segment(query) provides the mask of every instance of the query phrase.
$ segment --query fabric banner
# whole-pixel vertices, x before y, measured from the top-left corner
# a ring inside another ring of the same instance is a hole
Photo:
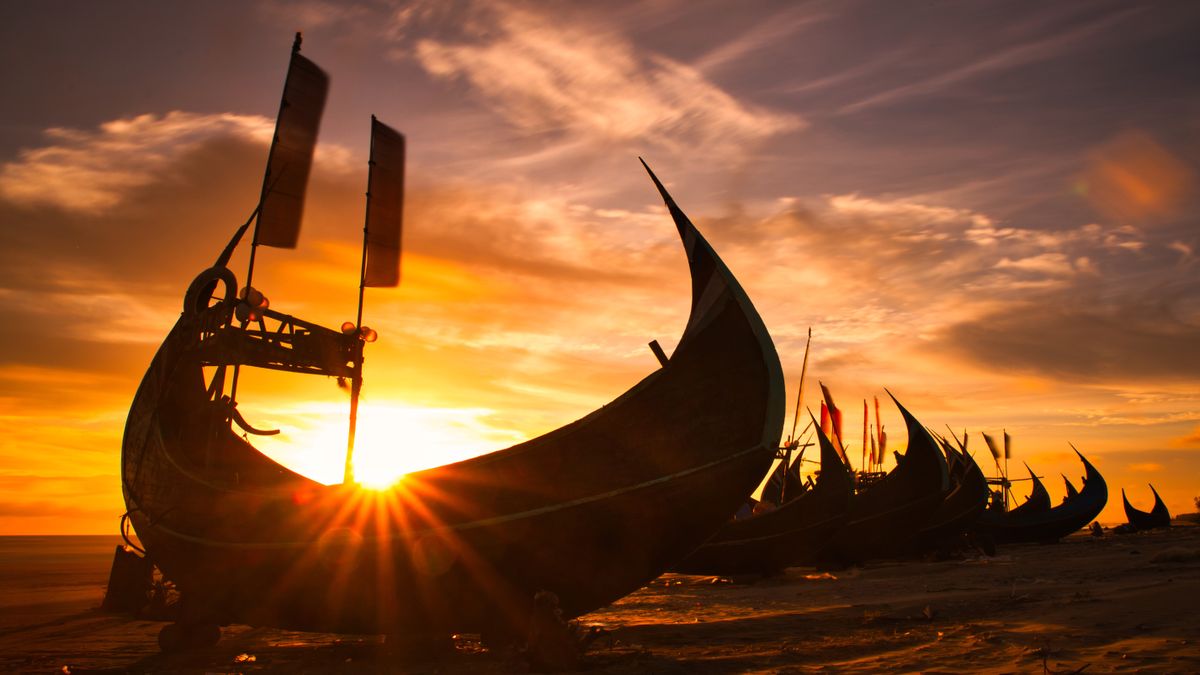
[[[371,158],[368,185],[368,200],[366,224],[366,265],[363,281],[365,287],[389,287],[398,285],[400,277],[401,242],[405,162],[405,139],[400,133],[372,118]]]
[[[307,186],[321,119],[329,87],[329,77],[317,65],[297,52],[293,51],[268,162],[268,172],[264,181],[261,206],[256,229],[255,244],[281,248],[295,248],[298,238]]]

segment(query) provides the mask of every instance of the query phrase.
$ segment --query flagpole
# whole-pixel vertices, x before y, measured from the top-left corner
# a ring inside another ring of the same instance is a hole
[[[811,328],[809,326],[805,352],[802,364],[802,369],[797,397],[797,401],[793,421],[793,425],[789,439],[789,443],[795,439],[796,429],[801,408],[802,397],[808,359],[809,351],[811,344]]]
[[[883,455],[884,450],[883,443],[883,427],[881,422],[879,398],[873,395],[876,421],[875,426],[876,438],[878,442],[878,452],[876,456],[876,461],[877,465],[874,468],[875,471],[882,471]]]
[[[287,104],[286,94],[288,90],[288,82],[292,75],[291,62],[289,60],[289,67],[282,94],[274,132],[266,166],[262,190],[260,194],[259,209],[256,213],[254,221],[255,225],[252,240],[246,279],[246,289],[251,286],[256,257],[256,251],[259,244],[259,227],[261,207],[269,190],[272,169],[271,160],[275,146],[279,139],[279,120]],[[296,31],[292,49],[292,57],[300,52],[302,40],[302,32]]]
[[[869,414],[867,401],[864,398],[864,418],[863,425],[862,448],[862,458],[861,462],[865,469],[867,466],[867,453]]]
[[[363,353],[362,322],[365,294],[366,269],[371,201],[370,185],[368,179],[368,186],[364,219],[362,252],[360,266],[360,281],[355,326],[357,366],[355,374],[352,379],[347,448],[344,470],[344,483],[354,483],[353,456],[355,443],[358,407],[362,384]],[[371,146],[369,164],[369,172],[374,163],[374,132],[376,117],[371,115]]]
[[[271,162],[275,147],[279,138],[279,121],[287,104],[286,96],[288,89],[288,84],[292,74],[292,65],[295,55],[300,52],[302,37],[301,32],[297,31],[294,38],[289,65],[282,93],[271,144],[269,150],[259,202],[252,216],[254,226],[248,263],[245,285],[248,300],[253,277],[257,249],[259,245],[259,225],[261,221],[261,213],[263,204],[271,186],[270,180],[272,171]],[[230,396],[231,401],[236,401],[236,396],[240,373],[240,364],[235,364],[231,385]]]
[[[1005,438],[1004,457],[1005,460],[1004,465],[1004,474],[1006,486],[1005,499],[1005,511],[1008,511],[1008,478],[1007,478],[1009,471],[1008,461],[1009,457],[1008,438],[1006,430],[1002,429]]]

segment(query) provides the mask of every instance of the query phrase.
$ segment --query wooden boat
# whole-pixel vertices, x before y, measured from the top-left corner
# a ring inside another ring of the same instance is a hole
[[[828,438],[817,428],[821,453],[820,472],[814,486],[772,510],[729,522],[709,540],[674,567],[673,571],[690,574],[731,575],[738,574],[774,574],[787,567],[811,560],[837,530],[846,522],[853,493],[853,476]]]
[[[1165,504],[1153,486],[1149,485],[1154,497],[1154,504],[1150,512],[1141,511],[1132,506],[1126,496],[1124,488],[1122,488],[1122,497],[1125,511],[1129,525],[1136,531],[1151,529],[1161,527],[1169,527],[1171,522],[1171,516]]]
[[[1102,476],[1086,458],[1076,450],[1086,469],[1083,487],[1077,495],[1048,510],[1019,512],[1016,508],[1006,513],[992,509],[985,511],[977,521],[973,531],[990,538],[997,543],[1038,542],[1053,542],[1085,526],[1096,518],[1103,509],[1107,501],[1107,486]]]
[[[1052,501],[1048,492],[1041,480],[1029,466],[1025,464],[1026,468],[1029,473],[1032,484],[1031,491],[1025,502],[1009,510],[1009,514],[1016,517],[1047,511],[1052,507]]]
[[[361,377],[355,338],[267,308],[257,324],[235,321],[237,279],[225,265],[229,250],[192,285],[183,312],[154,357],[132,403],[123,440],[122,487],[129,518],[149,557],[182,592],[182,618],[159,639],[165,645],[212,643],[216,625],[237,622],[307,631],[403,634],[522,630],[538,591],[553,591],[565,618],[574,617],[610,603],[660,575],[723,526],[765,473],[779,443],[785,405],[782,370],[768,331],[735,278],[652,173],[685,247],[692,281],[691,315],[672,358],[624,394],[576,422],[505,450],[409,475],[391,490],[375,491],[354,484],[322,485],[276,464],[230,428],[229,419],[239,417],[225,392],[227,369],[254,366],[349,378]],[[213,305],[208,297],[218,285],[224,287]]]
[[[1063,473],[1062,477],[1064,481],[1065,493],[1064,499],[1068,499],[1078,494],[1078,491],[1071,481]]]
[[[990,496],[987,480],[979,466],[969,454],[961,452],[943,441],[942,448],[946,456],[952,488],[928,521],[917,533],[914,541],[917,551],[930,551],[949,544],[966,533],[987,507]]]
[[[816,557],[823,564],[844,565],[898,553],[910,547],[917,532],[935,512],[949,490],[948,470],[945,458],[932,435],[892,396],[905,421],[909,441],[905,454],[898,457],[898,465],[881,479],[856,494],[853,500],[846,525],[837,532],[828,544]]]

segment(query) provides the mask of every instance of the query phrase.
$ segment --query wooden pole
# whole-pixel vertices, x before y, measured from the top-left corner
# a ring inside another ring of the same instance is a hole
[[[260,217],[263,203],[272,186],[271,180],[271,159],[275,146],[278,141],[278,128],[279,120],[287,104],[286,99],[287,85],[291,75],[291,59],[289,65],[284,85],[271,145],[269,150],[259,202],[252,216],[254,226],[245,285],[248,297],[252,283],[257,251],[259,244],[258,238]],[[236,403],[236,396],[240,374],[240,364],[235,364],[231,385],[230,400]],[[297,30],[292,47],[292,55],[299,53],[303,35]]]
[[[371,197],[368,183],[363,229],[363,240],[360,267],[360,280],[355,328],[355,334],[358,341],[356,353],[357,365],[351,385],[351,395],[347,447],[344,471],[344,483],[354,483],[353,458],[355,443],[358,407],[362,384],[362,371],[364,359],[363,355],[362,322],[365,294],[365,282],[368,242],[368,227],[370,215]],[[374,128],[376,117],[371,115],[371,153],[368,166],[373,165]]]
[[[811,344],[811,328],[809,326],[805,352],[802,364],[802,369],[797,398],[791,433],[787,439],[790,444],[795,438],[799,414],[801,410],[803,389],[807,366],[809,351]]]
[[[868,433],[869,413],[867,401],[864,398],[864,416],[862,442],[862,459],[861,464],[865,467],[867,467],[867,455]]]

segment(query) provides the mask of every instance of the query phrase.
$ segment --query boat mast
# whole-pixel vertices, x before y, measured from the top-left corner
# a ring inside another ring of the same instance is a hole
[[[786,500],[786,472],[791,468],[791,453],[798,445],[798,440],[796,436],[796,431],[799,415],[801,410],[803,390],[809,352],[811,344],[811,327],[809,327],[804,356],[802,363],[802,368],[791,432],[785,445],[782,460],[785,472],[785,478],[780,495],[780,505]]]
[[[363,231],[363,242],[357,312],[354,324],[343,324],[343,333],[355,336],[351,357],[355,365],[352,377],[347,446],[344,470],[344,483],[354,483],[353,458],[356,436],[358,409],[363,380],[363,350],[366,342],[374,342],[376,333],[362,324],[366,286],[393,287],[400,283],[400,246],[403,204],[405,149],[404,137],[393,129],[381,123],[372,114],[368,181]]]
[[[348,436],[343,483],[354,483],[353,459],[356,431],[358,406],[362,385],[362,366],[364,359],[361,338],[357,343],[355,376],[352,378]],[[370,181],[366,194],[366,205],[364,217],[362,250],[360,268],[360,282],[358,292],[358,301],[355,325],[355,335],[361,335],[366,282],[366,271],[371,202]],[[369,167],[374,165],[374,156],[375,134],[371,134]],[[371,119],[373,132],[377,118],[372,114]]]
[[[252,239],[245,285],[248,290],[251,286],[256,256],[256,252],[259,245],[259,225],[262,206],[271,187],[272,161],[276,145],[279,141],[279,122],[288,104],[287,98],[288,86],[292,76],[292,68],[289,67],[280,101],[279,111],[265,170],[263,184],[257,209],[254,214],[254,231]],[[296,31],[292,48],[292,56],[299,54],[302,41],[302,32]],[[236,369],[235,371],[235,384],[236,382]]]
[[[317,133],[328,89],[328,76],[317,66],[299,54],[303,36],[298,31],[295,36],[266,165],[260,198],[247,223],[240,228],[231,245],[235,246],[251,222],[254,226],[245,284],[245,301],[250,299],[257,251],[259,244],[294,249],[299,229],[304,194],[314,152]],[[281,193],[273,199],[268,226],[271,231],[265,242],[261,236],[264,207],[278,186]],[[235,363],[230,398],[235,401],[241,365]],[[279,186],[287,168],[292,170],[287,182]],[[226,263],[233,250],[228,247],[221,257]],[[283,151],[282,166],[276,166],[277,153]],[[246,326],[250,320],[242,320],[242,327]]]
[[[798,418],[801,410],[803,390],[811,341],[811,327],[809,327],[802,367],[801,377],[798,389],[797,400],[793,421],[793,426],[788,439],[789,444],[795,439],[796,429],[798,422]]]
[[[1006,480],[1009,474],[1008,461],[1010,457],[1010,438],[1005,429],[1002,430],[1004,441],[1004,449],[1005,469],[1004,473]],[[1008,485],[1006,485],[1005,498],[1005,510],[1008,511],[1008,497],[1010,490]]]

